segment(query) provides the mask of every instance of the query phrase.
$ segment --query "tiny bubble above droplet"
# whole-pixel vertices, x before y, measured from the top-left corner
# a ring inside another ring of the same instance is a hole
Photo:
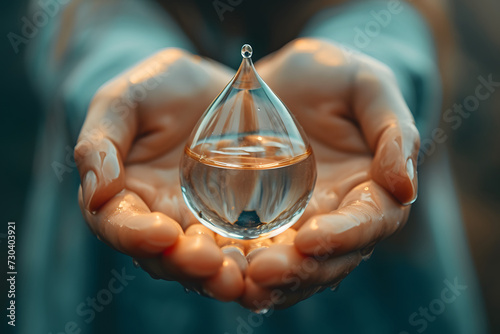
[[[242,57],[245,58],[250,58],[252,56],[253,52],[253,51],[252,47],[248,44],[244,44],[242,47],[241,52]]]
[[[340,282],[338,282],[330,286],[330,290],[333,292],[334,292],[338,291],[339,285],[340,287]]]

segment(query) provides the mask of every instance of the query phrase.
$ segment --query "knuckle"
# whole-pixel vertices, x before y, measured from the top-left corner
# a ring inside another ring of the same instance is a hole
[[[80,165],[85,158],[90,152],[91,150],[91,143],[87,140],[85,139],[81,139],[77,144],[74,149],[74,159],[78,167],[78,165]]]
[[[375,59],[368,56],[364,56],[360,61],[358,65],[358,73],[357,77],[362,83],[378,87],[388,84],[397,86],[397,80],[393,70],[387,65]]]
[[[303,73],[308,73],[308,70],[310,70],[310,65],[314,57],[314,53],[320,49],[321,41],[310,38],[298,38],[285,46],[282,50],[283,54],[282,56],[284,59],[287,68],[293,67],[296,72]]]
[[[189,54],[186,50],[176,47],[169,47],[161,50],[151,57],[153,59],[162,60],[166,60],[174,58],[185,57],[189,57],[190,53]]]
[[[420,145],[420,133],[416,126],[416,125],[412,118],[411,120],[407,120],[399,123],[399,127],[401,128],[401,133],[405,135],[402,137],[407,139],[407,143],[412,144],[418,148]]]
[[[397,82],[395,74],[393,70],[387,65],[381,62],[377,61],[375,66],[374,69],[377,73],[380,78],[386,80],[390,82],[395,83]]]
[[[99,87],[94,95],[91,100],[89,111],[92,110],[92,106],[102,102],[102,101],[106,101],[112,98],[115,98],[117,93],[121,90],[120,88],[120,84],[123,85],[122,75],[120,75],[103,84]]]

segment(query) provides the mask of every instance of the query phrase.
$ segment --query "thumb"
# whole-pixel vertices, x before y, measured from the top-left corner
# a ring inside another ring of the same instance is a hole
[[[136,132],[135,112],[124,105],[121,109],[117,107],[120,103],[120,94],[116,94],[118,88],[109,86],[98,92],[90,105],[87,116],[75,147],[74,155],[82,183],[83,203],[85,209],[92,212],[96,210],[125,187],[123,160],[127,155]]]
[[[384,131],[379,140],[370,172],[373,179],[396,197],[404,205],[410,204],[417,198],[417,173],[416,168],[419,145],[419,135],[413,123],[407,122],[401,122],[388,127]]]

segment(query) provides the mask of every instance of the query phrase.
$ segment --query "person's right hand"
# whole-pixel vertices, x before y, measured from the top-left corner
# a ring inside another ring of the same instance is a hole
[[[215,241],[214,234],[198,223],[183,201],[179,180],[179,162],[187,138],[202,113],[230,79],[233,73],[222,66],[178,49],[171,48],[160,52],[107,83],[98,91],[92,101],[75,149],[75,157],[82,182],[79,194],[79,201],[84,217],[93,233],[101,240],[113,248],[136,259],[144,270],[156,278],[178,281],[188,288],[195,289],[220,300],[234,300],[243,293],[244,284],[241,270],[233,259],[225,255]]]

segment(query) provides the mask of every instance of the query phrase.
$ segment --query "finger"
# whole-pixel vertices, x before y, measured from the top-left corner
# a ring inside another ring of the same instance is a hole
[[[206,281],[203,285],[204,292],[211,297],[224,302],[232,301],[238,298],[243,294],[244,288],[244,282],[242,274],[237,263],[229,256],[225,256],[222,265],[217,273]]]
[[[297,230],[290,228],[272,238],[273,243],[276,244],[293,244],[296,234]]]
[[[193,224],[189,226],[185,232],[185,235],[188,236],[203,235],[215,241],[215,233],[208,228],[201,224],[197,223],[198,224]]]
[[[220,249],[213,240],[203,235],[190,235],[188,236],[180,235],[176,243],[165,251],[162,258],[163,264],[168,272],[171,272],[184,279],[193,278],[200,278],[209,277],[215,275],[223,263],[223,254]]]
[[[245,279],[245,285],[244,292],[242,296],[239,301],[242,306],[252,311],[257,312],[267,312],[275,308],[276,305],[283,303],[284,299],[284,294],[282,291],[276,292],[261,286],[255,283],[248,275]]]
[[[247,258],[249,262],[260,252],[265,249],[269,247],[273,244],[273,240],[268,238],[258,238],[260,239],[249,240],[246,246],[246,258]]]
[[[374,154],[374,159],[371,169],[372,178],[397,198],[402,204],[408,204],[414,201],[417,195],[417,185],[416,164],[420,141],[419,134],[416,128],[413,117],[401,93],[395,78],[391,71],[382,64],[368,58],[363,58],[355,81],[353,95],[353,109],[368,144]]]
[[[118,88],[109,85],[97,93],[90,106],[76,145],[74,154],[82,182],[84,207],[90,211],[95,210],[124,188],[125,183],[123,169],[123,160],[126,156],[136,132],[136,122],[135,111],[125,106],[113,107],[119,101]]]
[[[328,214],[319,215],[312,218],[299,229],[295,241],[295,245],[300,252],[304,254],[318,256],[326,254],[343,254],[370,246],[394,233],[404,225],[408,217],[410,207],[401,205],[394,197],[378,184],[372,181],[368,181],[356,187],[347,194],[338,209]]]
[[[221,236],[222,235],[215,234],[215,239],[217,244],[225,255],[231,257],[238,265],[242,273],[245,273],[248,265],[248,261],[245,255],[246,253],[246,241],[242,240],[234,239]]]
[[[157,212],[151,212],[141,198],[132,192],[125,190],[116,195],[104,205],[94,214],[86,210],[83,210],[84,217],[93,233],[101,240],[117,250],[133,257],[149,257],[157,255],[175,243],[182,231],[179,225],[175,221],[161,213]],[[82,191],[80,191],[79,201],[83,201]]]
[[[240,270],[243,275],[245,274],[248,266],[248,262],[247,259],[240,249],[235,247],[230,246],[226,246],[221,248],[221,249],[225,256],[232,258],[237,264]]]
[[[246,272],[247,265],[247,261],[243,253],[242,246],[236,243],[232,242],[235,239],[224,238],[218,235],[217,236],[218,244],[221,250],[225,257],[229,257],[235,262],[242,273]],[[195,223],[188,227],[185,233],[187,236],[192,235],[203,235],[209,238],[214,241],[216,241],[216,234],[211,230],[205,226],[199,223]]]
[[[218,234],[215,234],[215,240],[217,245],[222,249],[227,248],[231,248],[236,249],[242,254],[246,254],[245,250],[246,248],[246,242],[243,240],[235,239],[222,236]]]
[[[310,297],[322,289],[322,287],[314,286],[310,286],[306,288],[295,291],[291,291],[279,288],[269,288],[263,287],[253,282],[251,278],[247,277],[245,280],[245,288],[243,296],[240,298],[239,303],[244,307],[254,312],[261,313],[267,317],[271,315],[274,310],[284,309],[294,305],[299,302]]]
[[[298,251],[296,247],[292,245],[279,245],[271,247],[267,250],[260,253],[250,264],[247,272],[249,277],[257,284],[264,287],[281,287],[292,292],[307,289],[312,285],[323,286],[335,281],[341,280],[357,266],[361,260],[361,256],[358,251],[352,253],[336,257],[331,257],[329,253],[317,258],[306,256]]]

